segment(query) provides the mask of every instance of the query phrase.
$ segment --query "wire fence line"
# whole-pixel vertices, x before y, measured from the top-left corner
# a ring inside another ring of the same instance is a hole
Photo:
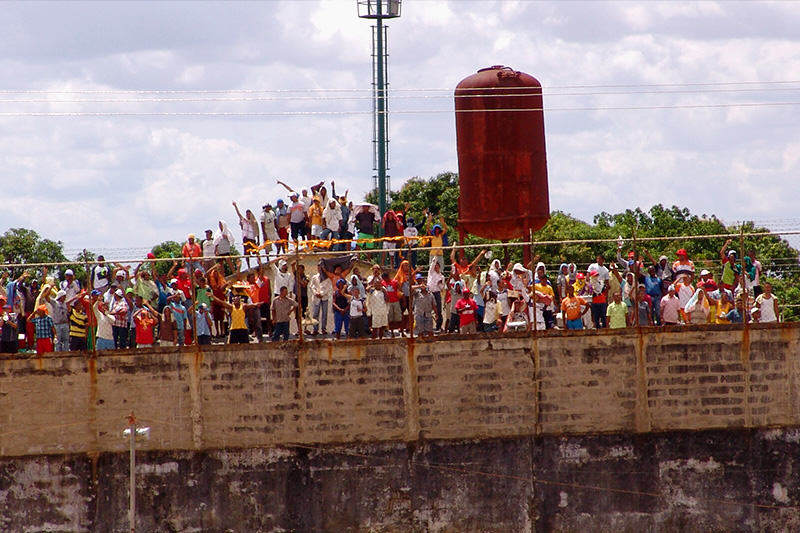
[[[402,251],[407,248],[420,252],[441,252],[453,250],[469,250],[493,248],[524,248],[534,246],[553,246],[579,244],[599,244],[618,243],[620,238],[545,240],[528,240],[509,242],[491,242],[476,244],[457,244],[446,246],[420,246],[416,243],[430,238],[425,236],[411,237],[396,237],[373,239],[321,240],[301,241],[301,245],[307,249],[292,249],[283,255],[287,256],[296,255],[302,256],[319,255],[385,254],[394,251]],[[640,237],[629,236],[623,237],[623,241],[628,244],[635,243],[733,238],[747,238],[771,236],[787,236],[800,235],[800,230],[789,231],[743,232],[707,234]],[[57,267],[81,264],[87,261],[76,259],[56,262],[3,263],[0,267],[11,268]],[[182,257],[150,258],[133,257],[113,260],[119,264],[137,263],[156,263],[180,261],[187,259]],[[251,259],[253,254],[200,257],[198,260]],[[351,248],[365,244],[375,244],[376,241],[395,242],[398,248]],[[294,246],[294,241],[288,240],[268,241],[261,245],[262,250],[273,244],[279,244],[285,246]],[[342,250],[326,249],[338,244],[348,245],[348,249]],[[118,250],[133,250],[147,251],[147,247],[127,247]],[[698,261],[715,261],[712,259],[698,259]],[[778,258],[789,262],[792,258]]]

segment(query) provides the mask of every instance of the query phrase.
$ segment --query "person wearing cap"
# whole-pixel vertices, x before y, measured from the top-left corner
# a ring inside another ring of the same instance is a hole
[[[64,291],[67,300],[71,299],[81,291],[81,284],[75,277],[72,269],[67,269],[64,273],[64,280],[61,281],[59,285],[60,289]]]
[[[269,261],[267,264],[273,266],[273,279],[274,281],[272,285],[273,295],[278,296],[282,287],[286,287],[289,295],[291,298],[293,296],[295,289],[295,277],[289,269],[288,262],[282,258],[276,258]]]
[[[709,270],[703,269],[700,273],[700,278],[697,283],[697,287],[702,288],[708,293],[709,292],[717,289],[716,283],[714,281],[713,276]]]
[[[430,253],[430,263],[438,262],[442,271],[445,267],[443,256],[443,247],[448,246],[447,237],[448,228],[443,216],[439,216],[439,224],[433,224],[433,215],[426,209],[422,212],[425,217],[425,229],[431,237],[429,246],[433,248]]]
[[[561,300],[561,309],[565,327],[570,330],[579,330],[583,329],[583,315],[590,310],[590,306],[583,298],[575,296],[575,290],[573,285],[568,284],[566,287],[566,297]]]
[[[68,311],[66,303],[66,299],[67,293],[63,289],[57,292],[55,299],[50,302],[51,315],[56,333],[56,343],[54,348],[56,352],[69,351],[69,322]]]
[[[197,242],[194,234],[191,233],[187,235],[187,239],[182,248],[181,254],[185,261],[185,266],[189,271],[200,270],[204,270],[202,264],[201,258],[203,257],[203,250]]]
[[[649,251],[643,248],[643,252],[654,266],[656,275],[662,282],[667,279],[670,283],[674,280],[672,268],[666,255],[661,255],[657,261],[655,261]]]
[[[676,288],[674,284],[670,284],[667,289],[667,294],[662,297],[659,303],[661,325],[666,326],[671,326],[678,325],[681,321],[681,315],[682,305],[676,293]]]
[[[323,207],[320,205],[319,198],[315,197],[308,209],[308,215],[311,227],[311,237],[316,239],[320,238],[323,228]]]
[[[695,268],[693,262],[688,257],[688,252],[682,248],[676,251],[678,259],[673,263],[672,268],[673,274],[676,280],[683,275],[689,275],[693,279],[695,272]]]
[[[204,238],[200,243],[202,251],[203,263],[203,269],[204,271],[211,267],[216,262],[212,258],[216,255],[213,232],[211,229],[206,229],[204,233]]]
[[[609,269],[605,265],[605,260],[603,254],[597,254],[595,262],[589,265],[587,271],[589,275],[589,283],[592,292],[591,307],[591,313],[592,321],[596,329],[607,328],[607,315],[608,297],[607,297],[609,285],[610,273]]]
[[[417,283],[414,287],[413,309],[414,315],[414,333],[420,337],[432,336],[433,334],[435,307],[435,300],[426,283],[421,275],[417,275]]]
[[[211,334],[212,318],[209,310],[209,306],[205,303],[200,303],[195,311],[196,332],[198,345],[211,345]]]
[[[263,236],[263,243],[271,242],[274,243],[280,239],[277,226],[277,214],[273,209],[271,204],[268,203],[262,206],[262,211],[260,217],[260,224]],[[280,251],[279,244],[271,244],[264,249],[268,257],[269,256],[274,246],[278,252]]]
[[[290,192],[290,198],[291,204],[289,208],[289,215],[291,234],[292,239],[297,243],[305,237],[306,233],[305,229],[306,225],[305,210],[304,205],[299,200],[299,195],[295,192]]]
[[[69,351],[85,351],[87,348],[87,336],[89,332],[88,317],[87,313],[91,308],[91,297],[82,290],[80,293],[65,301],[68,311],[69,335]]]
[[[655,265],[649,265],[647,271],[647,276],[644,277],[645,290],[652,300],[652,320],[654,325],[661,325],[660,318],[660,302],[663,295],[662,292],[662,280],[656,275]]]
[[[8,304],[6,298],[0,298],[0,305],[3,309],[0,309],[0,353],[17,353],[18,349],[18,317],[12,306]]]
[[[286,252],[288,250],[289,228],[290,224],[289,219],[289,210],[283,199],[276,200],[275,215],[277,218],[277,223],[276,223],[279,240],[285,242],[276,243],[276,253]]]
[[[129,307],[123,290],[119,288],[114,291],[109,308],[108,313],[114,317],[114,321],[112,327],[112,336],[115,349],[122,349],[127,348],[129,335],[128,326],[128,313]]]
[[[399,279],[391,279],[388,272],[383,272],[381,284],[385,292],[388,309],[388,328],[393,338],[395,329],[402,329],[403,317],[403,313],[401,303],[401,291]]]
[[[109,267],[106,263],[103,255],[98,255],[96,264],[90,269],[90,289],[95,290],[103,291],[107,288],[111,281],[111,271]]]
[[[722,287],[729,290],[734,290],[735,287],[739,285],[739,278],[741,274],[741,266],[737,261],[737,254],[735,250],[727,250],[733,240],[727,239],[719,253],[723,269],[721,280]]]
[[[459,329],[461,334],[471,334],[476,333],[476,322],[477,304],[472,297],[470,289],[464,288],[462,291],[461,297],[455,305],[455,310],[458,314],[459,318]]]
[[[48,314],[46,305],[39,305],[36,309],[31,321],[34,325],[36,342],[36,353],[40,355],[44,353],[52,352],[54,348],[53,341],[56,335],[53,319]]]

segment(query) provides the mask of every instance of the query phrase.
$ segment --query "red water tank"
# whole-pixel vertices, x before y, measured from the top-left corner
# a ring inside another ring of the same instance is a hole
[[[459,202],[459,230],[486,238],[504,240],[528,236],[529,229],[538,230],[549,220],[549,200],[546,162],[542,91],[540,83],[533,76],[502,66],[493,66],[481,70],[461,81],[455,91],[456,124],[460,193]]]

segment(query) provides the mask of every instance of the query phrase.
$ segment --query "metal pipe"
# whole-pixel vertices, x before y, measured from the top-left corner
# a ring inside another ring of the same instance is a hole
[[[376,101],[377,107],[376,117],[377,125],[377,160],[379,208],[382,217],[386,212],[386,108],[385,79],[384,34],[382,6],[382,0],[375,3],[377,8],[376,29],[376,55],[377,85]]]
[[[129,489],[129,515],[130,533],[135,533],[135,509],[136,505],[135,490],[136,486],[135,479],[135,448],[136,426],[135,418],[132,411],[128,418],[130,435],[129,436],[130,458],[130,462],[129,466],[130,470]]]

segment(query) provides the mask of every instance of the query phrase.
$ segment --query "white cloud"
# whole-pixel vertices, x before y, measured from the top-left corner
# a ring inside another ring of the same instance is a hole
[[[441,110],[445,113],[390,116],[392,183],[397,188],[404,179],[457,169],[452,92],[458,81],[489,64],[505,64],[536,76],[550,93],[545,99],[551,206],[590,220],[594,213],[657,203],[676,204],[730,219],[797,210],[800,141],[794,118],[798,107],[583,111],[555,111],[559,107],[623,107],[797,100],[790,91],[629,94],[634,89],[548,89],[560,85],[626,85],[800,79],[800,14],[785,3],[653,2],[406,2],[400,18],[389,22],[390,83],[393,88],[444,88],[443,98],[394,98],[389,108]],[[0,217],[3,227],[28,226],[74,247],[114,244],[142,246],[204,230],[220,217],[233,222],[232,199],[252,209],[286,194],[274,181],[277,176],[300,186],[330,177],[357,199],[372,187],[372,131],[370,115],[323,116],[236,118],[141,117],[107,118],[0,117],[0,181],[13,185],[14,199]],[[0,66],[5,88],[57,90],[164,89],[346,89],[339,93],[302,93],[327,99],[221,102],[114,103],[57,103],[65,94],[3,94],[0,99],[43,99],[41,104],[0,102],[0,111],[209,111],[213,112],[370,111],[370,23],[356,16],[355,2],[283,2],[208,4],[160,3],[155,11],[133,4],[110,4],[102,11],[93,4],[70,4],[69,9],[40,4],[7,5],[0,28],[4,53]],[[164,94],[164,98],[210,98],[216,94]],[[285,93],[237,93],[248,96],[281,97]],[[102,94],[82,94],[83,99],[110,98]],[[553,94],[606,92],[627,94]]]

